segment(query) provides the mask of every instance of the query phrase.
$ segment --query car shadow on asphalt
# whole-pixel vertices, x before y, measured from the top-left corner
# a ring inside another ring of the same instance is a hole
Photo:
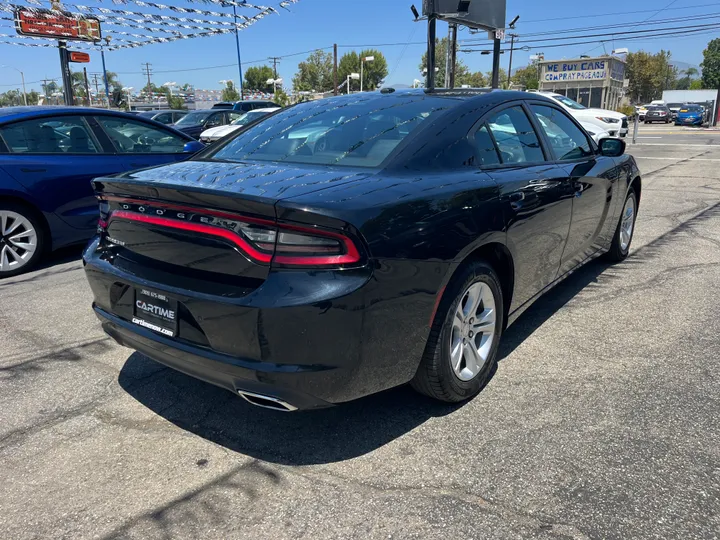
[[[137,352],[128,358],[119,375],[119,385],[139,402],[179,427],[229,449],[264,461],[296,466],[336,462],[358,457],[375,450],[409,432],[431,418],[444,416],[460,408],[464,404],[444,404],[418,394],[408,386],[403,386],[330,408],[289,413],[275,411],[252,406],[232,393],[160,365]]]
[[[406,434],[432,418],[441,417],[460,409],[464,404],[444,404],[417,394],[407,385],[331,408],[290,414],[253,407],[231,393],[160,365],[137,352],[128,358],[119,375],[119,384],[136,400],[177,426],[231,450],[266,461],[290,465],[304,465],[337,462],[364,455]],[[600,262],[593,262],[577,271],[539,300],[505,332],[498,357],[504,359],[542,324],[587,286],[595,282],[608,265]]]

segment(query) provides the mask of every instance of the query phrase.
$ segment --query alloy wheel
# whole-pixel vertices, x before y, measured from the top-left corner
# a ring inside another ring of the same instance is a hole
[[[633,197],[628,197],[628,198],[624,207],[620,227],[620,246],[622,251],[624,252],[628,250],[633,235],[635,212],[635,203]]]
[[[488,360],[495,338],[496,316],[496,300],[490,287],[482,282],[476,282],[468,287],[463,294],[454,315],[450,340],[450,359],[452,368],[456,376],[463,381],[469,381],[480,373]]]
[[[31,222],[21,214],[7,210],[0,210],[0,274],[16,270],[24,266],[31,260],[37,249],[38,235]]]

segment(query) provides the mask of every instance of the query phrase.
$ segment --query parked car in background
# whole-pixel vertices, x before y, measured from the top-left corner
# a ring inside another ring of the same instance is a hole
[[[676,119],[680,110],[681,109],[683,104],[681,103],[668,103],[667,106],[671,113],[671,117],[673,121],[674,120]]]
[[[90,183],[93,178],[183,160],[202,148],[202,144],[175,130],[137,116],[96,108],[38,106],[0,108],[0,278],[22,273],[32,268],[47,252],[65,246],[86,241],[96,232],[98,217],[97,203]]]
[[[638,105],[640,106],[635,106],[636,110],[636,114],[637,114],[640,121],[644,121],[646,115],[648,110],[649,105]]]
[[[270,108],[258,109],[245,113],[239,118],[228,125],[212,128],[202,132],[200,136],[200,141],[207,144],[214,142],[227,135],[239,129],[256,121],[273,112],[280,110],[278,107],[272,107]]]
[[[644,121],[645,124],[657,122],[668,123],[672,121],[671,113],[668,107],[664,105],[651,105],[648,109],[648,111],[645,116]]]
[[[136,114],[141,117],[153,120],[168,125],[175,123],[185,116],[189,112],[186,110],[171,110],[165,109],[163,110],[140,111]]]
[[[628,119],[624,114],[609,110],[594,108],[588,108],[581,104],[563,95],[544,91],[539,93],[552,99],[559,103],[573,116],[578,120],[592,124],[607,132],[613,137],[625,137],[628,132]]]
[[[273,102],[268,100],[242,100],[244,101],[230,102],[221,102],[217,103],[212,106],[213,109],[230,109],[242,112],[248,112],[257,109],[263,108],[280,107],[280,106]]]
[[[506,327],[540,296],[582,264],[603,254],[615,262],[628,257],[641,190],[639,171],[623,140],[608,137],[596,145],[561,104],[540,94],[502,91],[385,90],[299,103],[222,140],[188,161],[94,180],[103,225],[84,253],[85,270],[94,296],[93,309],[110,337],[164,364],[227,389],[254,404],[284,411],[341,403],[408,382],[419,391],[445,402],[468,400],[480,391],[496,368],[498,346]]]
[[[601,139],[612,137],[609,133],[598,126],[587,122],[579,121],[580,125],[584,128],[597,144],[599,144]]]
[[[172,126],[176,129],[196,139],[199,138],[202,132],[210,128],[227,125],[241,117],[242,113],[237,111],[221,109],[204,109],[189,112]]]
[[[704,109],[701,105],[691,104],[686,104],[680,109],[675,124],[679,125],[702,126],[705,122],[705,113]]]

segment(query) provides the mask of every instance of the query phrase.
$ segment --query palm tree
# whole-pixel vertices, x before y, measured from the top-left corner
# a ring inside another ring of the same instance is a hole
[[[89,104],[86,93],[84,72],[71,72],[71,82],[73,94],[83,99],[86,105],[90,105]]]

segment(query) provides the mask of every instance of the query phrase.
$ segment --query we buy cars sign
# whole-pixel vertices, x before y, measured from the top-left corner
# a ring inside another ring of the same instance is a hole
[[[74,40],[94,42],[101,39],[100,21],[96,18],[77,15],[61,11],[44,9],[17,7],[14,12],[15,26],[17,33],[21,35],[52,38],[67,40]]]

